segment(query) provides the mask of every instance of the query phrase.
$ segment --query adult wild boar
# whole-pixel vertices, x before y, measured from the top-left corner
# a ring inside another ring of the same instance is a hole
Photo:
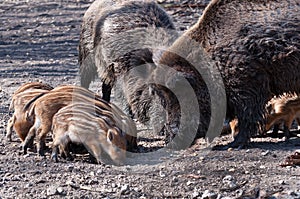
[[[217,100],[226,102],[227,111],[226,116],[230,121],[236,116],[239,123],[239,133],[230,145],[232,147],[240,147],[249,143],[251,137],[258,133],[259,126],[264,124],[264,109],[266,104],[273,96],[288,92],[300,92],[300,9],[299,2],[295,0],[286,0],[282,1],[272,0],[250,0],[246,1],[234,0],[212,0],[196,24],[179,37],[169,49],[164,53],[159,61],[161,65],[166,65],[184,76],[194,90],[199,106],[200,118],[196,137],[204,136],[214,118],[211,114],[214,105],[211,100],[213,96],[208,94],[215,94],[207,89],[213,82],[204,81],[207,77],[193,67],[193,63],[203,63],[202,67],[213,68],[217,69],[223,81],[226,97]],[[154,89],[161,97],[167,110],[167,123],[171,128],[170,136],[174,136],[174,125],[178,129],[180,125],[178,121],[181,116],[179,112],[181,107],[178,101],[174,99],[175,95],[171,90],[181,85],[174,76],[165,80],[170,89],[154,84]],[[162,73],[153,71],[153,79],[159,79]],[[205,60],[205,54],[215,63],[206,65],[210,61]],[[195,57],[195,51],[199,51],[201,56]],[[193,121],[193,115],[189,115],[189,120]],[[212,73],[212,79],[217,75]]]
[[[122,79],[119,85],[120,89],[116,89],[115,93],[117,104],[122,105],[127,104],[122,109],[129,109],[137,119],[143,122],[149,119],[147,111],[151,105],[151,99],[143,76],[153,69],[153,48],[165,47],[173,42],[178,35],[173,33],[175,29],[171,20],[164,10],[153,1],[97,0],[89,7],[84,16],[81,31],[79,49],[79,57],[81,85],[87,89],[91,83],[98,75],[103,83],[102,88],[103,99],[110,102],[111,91],[118,81]],[[120,78],[121,75],[127,74],[129,70],[142,65],[147,65],[144,71],[135,70],[135,73],[128,75],[124,78]]]

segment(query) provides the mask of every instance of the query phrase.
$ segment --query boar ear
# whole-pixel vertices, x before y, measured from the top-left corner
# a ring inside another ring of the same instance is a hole
[[[107,140],[110,142],[112,142],[114,135],[113,137],[113,132],[110,128],[107,133]]]

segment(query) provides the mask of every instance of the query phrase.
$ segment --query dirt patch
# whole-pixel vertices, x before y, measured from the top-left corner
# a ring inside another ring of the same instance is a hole
[[[8,108],[11,95],[17,87],[26,82],[40,80],[55,86],[62,84],[79,84],[77,59],[78,55],[79,30],[83,14],[92,1],[87,0],[69,1],[50,1],[46,0],[36,1],[11,1],[5,0],[0,3],[0,82],[0,132],[0,198],[58,198],[62,197],[75,198],[199,198],[247,198],[267,198],[272,196],[278,198],[300,198],[300,167],[282,167],[278,166],[287,156],[292,154],[295,150],[300,148],[300,138],[293,138],[286,142],[278,138],[256,138],[249,149],[226,151],[201,150],[204,144],[201,140],[194,146],[189,149],[171,154],[167,153],[150,153],[136,160],[134,156],[129,159],[134,166],[123,166],[119,167],[92,164],[86,155],[77,155],[74,161],[60,160],[59,164],[51,161],[47,152],[46,158],[40,158],[33,151],[24,157],[19,147],[20,142],[14,134],[14,142],[9,143],[5,141],[5,128],[9,115]],[[183,31],[197,21],[207,1],[169,1],[159,1],[174,18],[178,30]],[[139,144],[151,147],[156,140],[143,139]],[[220,144],[225,144],[232,140],[228,135],[215,141]],[[99,82],[94,82],[91,89],[99,93]],[[132,163],[139,160],[138,164]]]

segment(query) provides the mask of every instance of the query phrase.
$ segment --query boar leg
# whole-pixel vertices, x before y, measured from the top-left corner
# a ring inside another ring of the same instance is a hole
[[[89,147],[90,150],[89,151],[96,159],[98,164],[101,164],[105,162],[103,158],[103,156],[101,148],[99,145],[99,143],[95,142],[97,143],[89,143],[90,146]]]
[[[274,123],[273,130],[270,136],[274,138],[277,137],[278,137],[279,128],[280,124],[275,124]]]
[[[88,157],[90,162],[93,163],[94,163],[97,164],[95,163],[100,164],[94,156],[90,153],[88,153],[89,157]]]
[[[46,120],[43,120],[43,121],[38,130],[37,137],[37,152],[40,154],[38,155],[44,156],[44,150],[46,147],[45,140],[47,135],[51,130],[52,118],[46,118]]]
[[[37,151],[40,156],[44,156],[45,154],[44,155],[44,150],[46,146],[45,143],[45,139],[46,135],[44,135],[44,131],[45,133],[44,129],[40,129],[39,127],[37,135]]]
[[[60,153],[61,157],[62,157],[67,160],[70,161],[74,160],[74,157],[70,154],[69,147],[69,143],[61,143],[60,148]]]
[[[58,162],[58,156],[57,158],[58,152],[58,151],[60,152],[60,156],[63,158],[69,157],[70,155],[68,149],[68,145],[70,141],[69,140],[67,136],[62,136],[67,133],[66,132],[60,129],[58,131],[55,127],[53,130],[53,138],[52,153],[51,157],[54,161]]]
[[[232,119],[229,123],[231,131],[232,138],[236,137],[239,132],[238,125],[238,120],[239,119],[236,118]]]
[[[296,119],[298,126],[297,130],[298,129],[299,131],[300,127],[300,118],[297,117]]]
[[[51,158],[53,161],[58,162],[58,156],[57,158],[58,150],[58,145],[53,145],[52,147],[52,151]]]
[[[267,101],[269,94],[265,92],[268,88],[268,82],[266,81],[259,84],[262,84],[252,87],[257,89],[249,89],[249,85],[241,85],[241,87],[246,86],[245,88],[241,89],[242,93],[234,102],[235,107],[236,106],[238,122],[239,133],[235,137],[233,142],[229,144],[229,147],[236,148],[242,148],[250,144],[250,138],[258,134],[259,130],[259,125],[263,120],[263,115],[262,111]],[[257,78],[262,80],[266,80],[265,75],[257,74]],[[235,94],[238,96],[239,93]]]
[[[53,145],[52,150],[51,159],[55,161],[56,162],[58,162],[58,151],[60,151],[60,156],[65,159],[69,160],[73,160],[73,158],[67,149],[67,146],[66,145],[61,143],[59,146],[59,144]]]
[[[8,141],[12,141],[12,137],[10,136],[12,136],[13,126],[15,122],[16,118],[14,114],[8,121],[6,130],[7,134],[6,132],[6,138]]]
[[[284,134],[287,140],[288,139],[290,138],[290,130],[289,130],[291,127],[292,123],[294,119],[294,117],[290,116],[286,122],[284,124]]]
[[[287,140],[288,139],[290,138],[290,134],[289,127],[286,125],[284,125],[284,134]]]
[[[103,82],[102,87],[102,97],[105,101],[110,102],[110,99],[112,87],[110,85]]]
[[[279,125],[281,124],[277,124],[280,120],[281,122],[284,116],[282,113],[274,113],[267,116],[267,117],[265,129],[266,131],[270,130],[270,129],[273,125],[275,129],[275,125],[278,125],[278,129],[279,129]]]
[[[29,132],[25,140],[24,139],[23,147],[23,151],[24,155],[27,154],[27,149],[30,144],[33,143],[33,142],[36,132],[35,126],[33,126],[29,131]]]
[[[174,137],[178,134],[180,122],[181,115],[180,112],[180,106],[179,102],[177,98],[173,93],[168,90],[166,92],[167,94],[165,95],[170,96],[160,100],[162,104],[165,108],[166,112],[166,121],[164,125],[165,143],[167,144],[172,141]]]

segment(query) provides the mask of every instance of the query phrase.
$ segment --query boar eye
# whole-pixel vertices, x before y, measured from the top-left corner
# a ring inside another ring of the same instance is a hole
[[[113,139],[113,133],[110,129],[109,131],[108,129],[107,138],[111,143]]]

